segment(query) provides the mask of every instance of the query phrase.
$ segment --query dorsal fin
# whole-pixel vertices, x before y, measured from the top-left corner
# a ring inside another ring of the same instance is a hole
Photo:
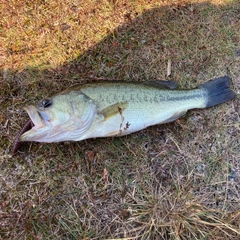
[[[179,86],[173,81],[157,80],[152,80],[148,81],[143,83],[143,84],[151,86],[156,87],[163,89],[175,89]]]

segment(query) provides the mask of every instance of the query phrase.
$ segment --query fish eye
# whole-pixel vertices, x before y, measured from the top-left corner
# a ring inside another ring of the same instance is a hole
[[[52,106],[53,102],[51,99],[45,99],[42,101],[42,105],[44,108],[48,108]]]

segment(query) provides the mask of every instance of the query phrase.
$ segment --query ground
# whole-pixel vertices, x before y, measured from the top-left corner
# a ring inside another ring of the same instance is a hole
[[[3,0],[1,4],[0,35],[0,105],[0,239],[240,239],[240,145],[239,140],[240,122],[240,4],[238,0],[181,0],[163,1],[91,0],[81,1],[73,0],[43,1]],[[232,88],[237,94],[237,99],[209,109],[191,111],[175,122],[151,127],[139,132],[120,138],[92,139],[73,143],[67,142],[50,144],[26,143],[18,154],[12,156],[12,147],[17,134],[28,119],[23,107],[60,91],[74,84],[108,79],[119,80],[142,81],[163,79],[176,81],[181,88],[194,88],[210,79],[228,74],[232,79]]]

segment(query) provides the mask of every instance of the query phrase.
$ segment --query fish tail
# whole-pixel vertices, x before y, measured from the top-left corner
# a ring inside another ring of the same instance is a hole
[[[206,100],[207,98],[206,108],[207,108],[223,103],[232,99],[236,97],[236,96],[235,92],[230,89],[230,77],[228,76],[224,76],[214,79],[210,80],[210,81],[199,86],[199,88],[205,90],[206,92]]]

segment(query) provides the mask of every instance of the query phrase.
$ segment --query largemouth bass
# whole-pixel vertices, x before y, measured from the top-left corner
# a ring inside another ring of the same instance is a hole
[[[225,102],[234,98],[237,95],[229,88],[230,79],[227,75],[210,81],[201,85],[197,89],[187,90],[178,90],[173,82],[161,81],[151,81],[142,83],[119,81],[95,83],[91,83],[72,87],[50,98],[45,99],[36,105],[31,105],[24,108],[27,112],[33,124],[30,130],[24,133],[20,137],[19,141],[55,142],[66,141],[78,141],[91,138],[119,136],[126,135],[140,130],[152,125],[165,123],[174,121],[185,114],[189,109],[202,108],[208,108]]]

